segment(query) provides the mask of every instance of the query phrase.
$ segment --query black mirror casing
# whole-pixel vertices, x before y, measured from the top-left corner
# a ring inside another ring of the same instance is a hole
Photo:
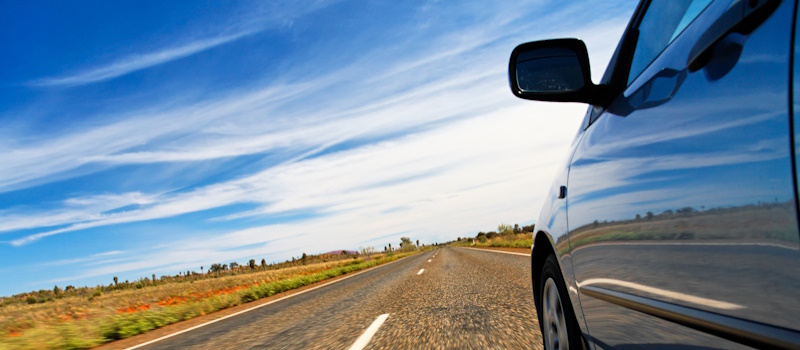
[[[517,97],[530,100],[561,102],[582,102],[600,106],[606,102],[605,89],[592,83],[591,79],[588,53],[585,45],[580,39],[555,39],[525,43],[518,46],[512,51],[509,63],[509,79],[512,92]],[[522,81],[521,76],[530,78],[538,81]],[[539,90],[530,90],[537,87]]]

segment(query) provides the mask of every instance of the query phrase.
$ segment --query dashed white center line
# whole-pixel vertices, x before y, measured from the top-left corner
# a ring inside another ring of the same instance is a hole
[[[426,269],[420,269],[420,270],[417,274],[417,275],[421,275],[425,270]]]
[[[382,314],[376,319],[356,341],[349,349],[352,350],[360,350],[365,348],[368,344],[371,339],[376,333],[381,326],[386,320],[390,314]]]

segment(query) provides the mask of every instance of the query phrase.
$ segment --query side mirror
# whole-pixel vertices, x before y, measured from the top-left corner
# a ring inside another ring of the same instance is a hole
[[[593,84],[591,80],[588,53],[585,45],[580,39],[557,39],[525,43],[518,46],[512,52],[509,64],[509,74],[511,89],[514,95],[521,98],[531,100],[563,102],[580,102],[594,104],[602,104],[605,100],[602,87]]]

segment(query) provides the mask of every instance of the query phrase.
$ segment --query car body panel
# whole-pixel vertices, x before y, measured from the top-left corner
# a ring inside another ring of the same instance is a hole
[[[563,264],[569,261],[573,288],[594,285],[647,298],[780,327],[800,330],[800,251],[790,137],[789,59],[795,2],[783,1],[778,9],[749,36],[733,35],[726,39],[733,50],[715,55],[707,67],[696,72],[686,71],[686,59],[695,41],[727,8],[729,1],[715,1],[669,45],[612,105],[581,136],[570,158],[567,201],[569,254],[561,253]],[[601,348],[647,344],[737,347],[733,343],[582,294],[572,302],[577,313],[583,312],[590,339]],[[540,220],[559,218],[547,204]],[[561,185],[558,177],[550,192]],[[564,234],[557,232],[556,245]]]
[[[558,261],[568,290],[570,301],[583,332],[587,332],[586,324],[581,313],[581,308],[573,273],[568,233],[566,199],[559,198],[561,186],[567,186],[567,175],[569,171],[569,156],[568,160],[563,162],[558,168],[552,185],[547,195],[539,217],[536,222],[536,235],[533,242],[540,241],[538,237],[543,236],[547,238],[549,246],[542,250],[532,249],[532,264],[534,271],[541,267],[535,265],[535,254],[548,254],[554,252]],[[579,132],[574,139],[567,155],[573,154],[583,133]],[[534,279],[538,276],[535,272]],[[535,286],[538,281],[533,281]]]

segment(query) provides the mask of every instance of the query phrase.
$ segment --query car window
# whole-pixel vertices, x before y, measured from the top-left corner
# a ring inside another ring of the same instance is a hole
[[[637,28],[639,32],[628,77],[628,85],[632,82],[707,6],[713,0],[653,0],[648,7]]]

